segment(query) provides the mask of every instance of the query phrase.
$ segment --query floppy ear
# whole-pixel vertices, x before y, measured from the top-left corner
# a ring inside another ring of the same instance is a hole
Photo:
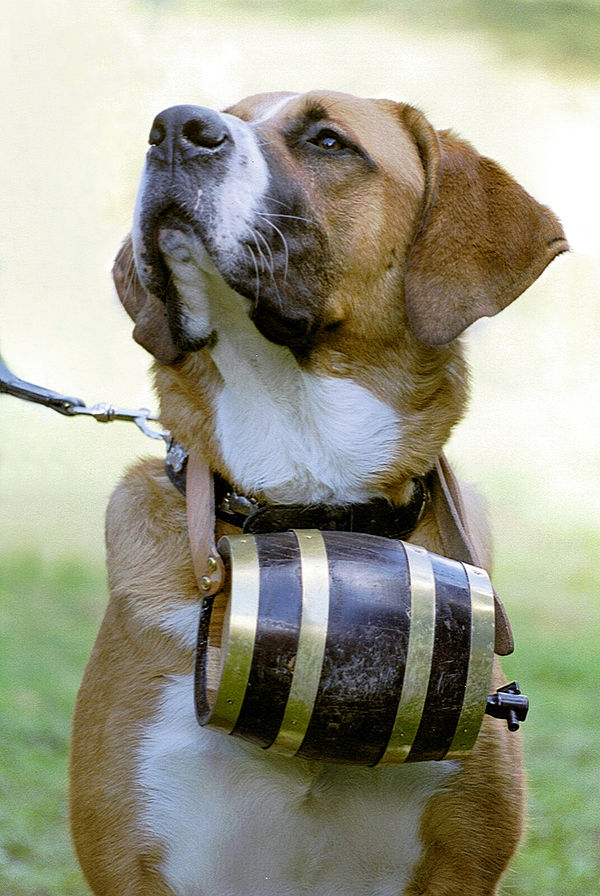
[[[145,290],[136,272],[131,237],[128,236],[118,252],[112,270],[113,278],[118,295],[125,309],[135,324],[133,335],[134,340],[152,354],[159,361],[164,364],[171,364],[180,357],[182,353],[173,340],[168,323],[166,307],[160,299]]]
[[[537,202],[496,163],[478,154],[471,146],[448,131],[437,133],[417,110],[409,107],[403,112],[403,119],[413,134],[420,152],[426,175],[425,199],[421,226],[410,251],[405,278],[405,301],[410,325],[417,337],[429,345],[442,345],[451,341],[473,322],[483,316],[493,316],[507,306],[532,284],[554,258],[569,248],[560,223],[549,209]]]

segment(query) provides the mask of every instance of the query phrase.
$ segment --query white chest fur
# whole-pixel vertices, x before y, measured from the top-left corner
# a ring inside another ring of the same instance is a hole
[[[389,467],[400,447],[401,425],[395,412],[364,388],[349,379],[307,373],[299,366],[291,352],[264,339],[246,316],[232,313],[229,325],[219,327],[219,340],[211,354],[223,376],[224,386],[217,402],[217,433],[225,462],[235,480],[246,490],[263,490],[271,500],[283,502],[354,502],[367,500],[374,496],[372,481],[377,474]]]
[[[398,896],[420,854],[418,831],[424,803],[454,766],[448,763],[377,769],[351,768],[273,756],[231,737],[199,727],[194,717],[192,676],[173,677],[166,682],[158,712],[146,731],[139,753],[139,785],[144,797],[144,826],[152,838],[156,838],[164,849],[163,874],[176,896],[363,896]],[[178,628],[175,618],[169,629]]]

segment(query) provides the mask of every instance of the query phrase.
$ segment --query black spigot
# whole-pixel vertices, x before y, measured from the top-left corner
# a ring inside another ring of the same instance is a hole
[[[525,721],[529,708],[529,700],[527,696],[522,695],[517,682],[513,682],[497,690],[495,695],[488,696],[485,712],[495,718],[506,720],[508,728],[511,732],[518,731],[520,722]]]

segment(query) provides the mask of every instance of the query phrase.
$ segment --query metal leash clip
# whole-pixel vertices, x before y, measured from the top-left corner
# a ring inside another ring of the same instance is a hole
[[[134,422],[143,434],[151,438],[169,441],[169,434],[162,430],[154,430],[148,425],[149,421],[157,421],[158,417],[145,407],[133,410],[117,408],[105,401],[91,406],[80,404],[73,405],[67,410],[60,411],[69,416],[85,415],[93,417],[97,422],[106,423],[116,421]]]
[[[80,398],[64,395],[43,387],[22,380],[9,369],[0,355],[0,393],[9,394],[26,401],[40,404],[66,416],[75,416],[82,415],[89,416],[101,423],[117,421],[134,422],[143,434],[153,439],[159,439],[170,442],[170,435],[167,431],[154,429],[148,424],[159,419],[149,409],[141,408],[133,410],[117,408],[105,401],[88,407]]]

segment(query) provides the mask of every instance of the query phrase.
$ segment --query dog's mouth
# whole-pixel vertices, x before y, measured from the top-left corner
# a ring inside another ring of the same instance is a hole
[[[181,311],[186,303],[178,273],[179,265],[189,263],[190,270],[195,271],[199,284],[208,274],[220,277],[228,287],[244,300],[243,307],[261,334],[274,343],[287,346],[298,356],[308,354],[321,327],[321,314],[316,300],[321,292],[321,282],[313,273],[313,265],[306,262],[312,256],[306,249],[306,232],[301,240],[296,233],[287,231],[278,223],[275,230],[267,210],[257,217],[257,221],[238,242],[234,250],[223,254],[212,240],[210,229],[193,219],[185,209],[170,203],[143,218],[134,232],[134,253],[137,272],[146,290],[164,301],[172,334],[179,346],[186,350],[202,348],[212,336],[212,332],[201,338],[189,334],[190,317]],[[324,255],[318,252],[314,236],[308,243],[314,249],[311,260]]]

